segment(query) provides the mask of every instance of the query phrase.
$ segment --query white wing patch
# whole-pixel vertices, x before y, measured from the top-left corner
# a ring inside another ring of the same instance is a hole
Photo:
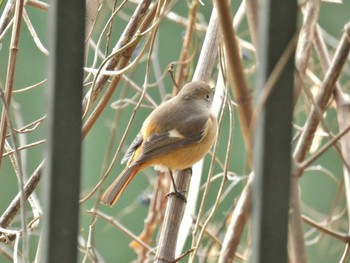
[[[171,130],[168,132],[169,136],[169,137],[176,138],[185,138],[178,130],[174,129],[172,130]]]

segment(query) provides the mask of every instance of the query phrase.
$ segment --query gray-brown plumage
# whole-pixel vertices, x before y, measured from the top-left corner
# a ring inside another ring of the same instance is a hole
[[[121,162],[123,163],[127,162],[127,166],[117,178],[109,187],[102,196],[101,202],[112,206],[117,200],[130,182],[138,172],[150,166],[159,166],[174,170],[181,170],[190,167],[202,158],[209,150],[213,143],[217,133],[217,121],[215,116],[211,112],[211,107],[213,98],[213,94],[212,90],[208,84],[202,81],[195,81],[185,85],[181,90],[178,95],[158,106],[148,117],[144,122],[140,132],[130,146]]]

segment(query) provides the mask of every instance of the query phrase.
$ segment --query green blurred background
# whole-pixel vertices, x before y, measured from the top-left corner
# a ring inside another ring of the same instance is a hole
[[[334,150],[330,150],[316,162],[327,169],[337,177],[338,182],[317,171],[307,172],[300,181],[303,209],[314,210],[315,218],[324,218],[319,213],[327,215],[332,208],[342,180],[342,170],[341,163]],[[84,141],[83,154],[82,195],[84,195],[96,185],[100,178],[115,116],[115,110],[109,106]],[[138,235],[142,229],[148,208],[142,200],[153,189],[147,188],[149,180],[153,180],[153,169],[148,169],[147,176],[141,175],[135,179],[115,207],[101,207],[102,211],[117,218],[128,228]],[[14,89],[18,90],[34,84],[46,78],[47,58],[37,48],[26,26],[23,22],[21,31]],[[129,262],[137,257],[128,245],[131,240],[119,230],[101,220],[97,220],[95,234],[95,246],[102,255],[106,262]],[[19,128],[45,115],[45,84],[28,91],[14,94],[13,101],[13,117]],[[165,71],[169,63],[178,60],[185,28],[166,19],[160,25],[156,47],[158,53],[161,72]],[[316,231],[305,238],[310,243],[307,247],[309,262],[327,263],[338,262],[345,245],[327,236],[322,235],[320,240],[313,240],[320,233]],[[350,0],[341,4],[322,3],[319,24],[338,40],[342,33],[344,24],[349,20],[350,8]],[[0,174],[0,212],[4,211],[18,191],[17,180],[13,171],[9,158],[5,158]],[[230,164],[231,170],[239,175],[246,175],[245,155],[237,117],[235,117],[235,125],[234,146]],[[48,14],[30,7],[25,8],[40,39],[47,48],[48,37],[47,28]],[[23,152],[26,176],[31,175],[43,158],[44,146],[36,146]],[[11,33],[9,31],[1,44],[0,55],[0,84],[4,88]],[[81,232],[86,239],[92,218],[85,211],[91,209],[96,199],[92,198],[81,207]],[[134,107],[129,106],[122,111],[121,120],[113,147],[112,155],[117,147]],[[232,205],[232,200],[237,197],[242,187],[242,182],[226,198],[213,220],[220,220]],[[137,113],[126,143],[129,144],[137,133],[143,120],[151,110],[142,110]],[[35,131],[20,137],[21,144],[34,142],[45,138],[45,126],[41,125]],[[226,115],[220,139],[219,155],[223,161],[227,143],[229,119]],[[106,7],[112,5],[111,1],[107,2],[103,1],[104,5],[93,36],[95,40],[111,11]],[[117,17],[114,23],[110,46],[115,44],[127,22]],[[139,85],[143,84],[146,65],[144,60],[129,77]],[[205,5],[199,8],[203,20],[208,22],[212,8],[212,1],[204,1]],[[187,16],[187,1],[179,1],[172,10],[185,17]],[[38,231],[33,233],[30,238],[31,249],[30,256],[34,260],[38,237]],[[329,126],[337,130],[336,112],[329,110],[327,119]],[[347,233],[346,217],[331,226]],[[244,20],[238,31],[239,36],[246,39],[248,35],[247,24]],[[172,91],[172,80],[167,76],[162,80],[168,94]],[[155,87],[150,92],[155,102],[160,103],[162,99]],[[123,167],[117,164],[107,182],[111,182]],[[128,3],[122,11],[131,16],[135,6]],[[344,193],[342,192],[336,209],[345,209]],[[236,11],[241,1],[232,1],[232,10]],[[219,185],[219,180],[213,184],[211,191],[215,194]],[[155,82],[156,78],[151,70],[149,82]],[[123,88],[118,88],[114,98],[118,99]],[[209,205],[214,202],[216,194],[209,196]],[[200,45],[204,36],[204,32],[198,32]],[[250,85],[254,88],[254,76],[249,76]],[[299,117],[296,121],[300,126],[305,119]],[[244,61],[248,66],[251,62],[249,57]],[[6,262],[5,257],[0,256],[0,262]],[[40,197],[40,184],[36,193]],[[18,226],[18,218],[13,226]],[[84,255],[80,254],[80,262]],[[0,10],[3,11],[5,2]],[[305,230],[310,228],[305,225]]]

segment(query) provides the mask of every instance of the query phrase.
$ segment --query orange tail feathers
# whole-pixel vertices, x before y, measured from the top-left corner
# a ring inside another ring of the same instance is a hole
[[[108,188],[103,194],[100,201],[104,204],[112,206],[113,205],[114,205],[126,188],[135,176],[139,171],[139,167],[138,165],[130,167],[126,167],[110,186]]]

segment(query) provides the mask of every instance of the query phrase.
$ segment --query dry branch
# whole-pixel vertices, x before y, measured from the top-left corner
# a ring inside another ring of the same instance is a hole
[[[177,203],[179,200],[172,201],[173,198],[168,201],[165,217],[158,246],[157,257],[157,262],[170,262],[175,260],[175,252],[178,228],[181,225],[177,223],[176,228],[170,230],[169,220],[177,219],[181,222],[185,206]],[[216,60],[218,44],[218,37],[217,16],[215,8],[212,13],[208,29],[200,55],[194,75],[192,80],[203,80],[208,82]],[[187,190],[189,185],[190,177],[187,170],[183,170],[173,174],[178,188],[183,190]],[[181,214],[181,217],[177,216]]]
[[[249,212],[251,197],[251,187],[253,178],[253,174],[251,174],[247,183],[240,196],[236,206],[233,211],[231,220],[226,232],[219,258],[219,263],[233,262],[240,240],[242,234],[246,223],[249,217]]]
[[[125,50],[125,46],[133,39],[140,27],[142,23],[148,8],[152,2],[149,0],[143,0],[138,6],[135,11],[131,19],[125,29],[119,40],[115,46],[112,51],[112,56],[109,56],[102,64],[101,70],[114,70],[120,61],[125,56],[124,52],[127,53]],[[84,113],[88,110],[90,106],[96,99],[102,90],[104,86],[109,78],[109,76],[104,74],[96,74],[93,84],[90,90],[83,100],[83,111]],[[126,57],[128,62],[130,57]],[[123,67],[117,67],[120,69]]]
[[[224,0],[214,2],[218,10],[221,35],[224,45],[226,62],[227,64],[229,78],[230,78],[235,99],[239,106],[238,109],[238,113],[244,140],[247,152],[248,158],[251,162],[251,155],[252,145],[250,127],[252,115],[251,93],[246,80],[241,59],[239,47],[236,39],[236,35],[232,23],[232,18],[228,1]]]
[[[317,22],[320,0],[309,0],[303,9],[304,21],[299,38],[299,46],[296,56],[296,62],[298,70],[296,89],[306,86],[306,71],[312,72],[310,55],[312,40],[322,66],[327,73],[323,81],[321,90],[303,130],[294,155],[296,162],[297,175],[301,175],[305,169],[328,149],[336,144],[343,165],[344,189],[337,191],[340,197],[345,192],[347,213],[350,214],[350,133],[350,104],[338,81],[341,69],[346,61],[349,50],[349,24],[347,24],[331,66],[329,56]],[[120,37],[112,52],[111,58],[104,61],[98,70],[90,92],[83,102],[87,113],[90,106],[97,106],[86,120],[83,131],[85,137],[109,102],[119,85],[120,78],[130,78],[119,74],[126,69],[137,44],[147,37],[149,32],[156,32],[160,19],[155,21],[157,7],[169,1],[163,1],[144,1],[140,4],[154,2],[152,8],[143,7],[142,16],[137,15],[137,19],[131,19],[129,24],[133,29]],[[203,45],[202,52],[214,57],[201,56],[193,80],[200,79],[209,80],[214,65],[219,36],[216,23],[216,30],[201,23],[197,13],[199,0],[187,1],[194,5],[188,6],[189,17],[185,19],[171,12],[164,14],[173,22],[187,27],[184,35],[182,52],[179,56],[179,61],[176,82],[180,84],[188,81],[189,65],[192,59],[191,46],[196,30],[206,32],[211,42]],[[215,1],[221,7],[220,12],[223,34],[223,44],[226,48],[228,72],[232,72],[232,67],[237,67],[231,74],[235,98],[239,104],[240,122],[244,132],[245,123],[249,123],[251,109],[250,100],[251,95],[248,87],[241,89],[245,80],[242,66],[236,63],[241,61],[235,33],[231,28],[232,20],[229,13],[233,9],[227,5],[227,1]],[[155,230],[163,218],[164,192],[152,195],[149,215],[145,221],[144,230],[137,238],[115,219],[102,213],[96,209],[89,211],[95,219],[100,218],[121,229],[133,240],[132,246],[138,253],[140,261],[146,261],[150,255],[155,255],[155,251],[151,247]],[[252,175],[240,195],[237,204],[232,212],[230,221],[222,243],[216,235],[208,237],[216,242],[216,254],[221,248],[219,262],[228,262],[232,261],[238,246],[241,246],[241,236],[249,216],[249,211]],[[169,198],[166,217],[159,242],[158,262],[179,260],[174,253],[176,245],[177,234],[185,205],[176,198]],[[339,133],[334,135],[329,132],[330,139],[316,153],[306,158],[317,127],[333,93],[335,101],[338,119]],[[19,251],[18,244],[23,240],[23,229],[12,231],[8,229],[21,208],[21,193],[18,193],[0,218],[0,242],[9,242],[16,247],[10,250],[11,258],[25,250]],[[349,231],[340,231],[323,223],[319,223],[302,215],[303,220],[313,228],[344,243],[344,250],[341,262],[347,262],[350,251],[349,240]],[[11,28],[16,29],[14,10],[17,1],[8,0],[0,20],[0,41]],[[256,47],[256,0],[245,0],[250,37]],[[96,257],[97,252],[94,242],[94,225],[90,225],[88,240],[82,247],[87,250],[83,261],[103,259],[103,257]],[[23,196],[26,201],[40,181],[43,161],[24,186]],[[294,191],[292,214],[296,212],[297,217],[291,216],[291,229],[301,229],[299,195],[298,191]],[[149,94],[140,88],[130,100],[120,99],[116,104],[119,108],[131,103],[138,104],[136,99],[142,93],[150,104],[156,106]],[[33,133],[45,116],[18,130],[13,128],[14,133]],[[24,0],[24,5],[32,6],[39,10],[47,11],[48,4],[35,0]],[[179,188],[186,189],[190,179],[187,171],[182,171],[180,175],[174,176],[183,183],[178,183]],[[202,252],[200,251],[203,242],[193,237],[195,246],[181,257]],[[24,143],[0,155],[3,157],[35,145]],[[294,245],[303,246],[304,232],[294,231],[297,235]],[[202,210],[196,218],[199,232],[204,225],[203,231],[208,231],[203,223]],[[294,259],[292,253],[290,260],[301,262],[306,260],[305,254],[300,252],[301,259]],[[41,83],[17,91],[24,97],[25,92]],[[293,177],[293,189],[298,190],[298,177]],[[119,2],[139,4],[140,1],[126,1],[114,1],[115,6]],[[4,243],[0,249],[2,253],[9,245]],[[9,128],[3,128],[4,134],[9,137]],[[158,191],[165,191],[166,186],[156,187]],[[29,18],[24,14],[25,21],[32,27]],[[16,47],[11,46],[13,56],[17,53]],[[98,44],[95,52],[103,55]],[[188,202],[194,202],[197,208],[197,199],[193,200],[189,198]],[[31,229],[30,223],[26,226],[22,224],[22,228]],[[33,40],[37,37],[35,32],[41,31],[32,31]],[[123,139],[117,151],[119,153],[123,144]],[[294,247],[294,251],[302,251],[302,248]],[[221,161],[216,159],[218,166],[222,167]],[[92,23],[86,30],[91,33]],[[105,30],[100,35],[103,42]],[[247,152],[251,149],[246,142]],[[190,221],[189,228],[193,226],[193,221]],[[207,249],[205,256],[212,252]],[[36,221],[41,218],[34,215]],[[14,69],[7,71],[14,74]],[[38,39],[37,46],[42,43]],[[37,140],[37,144],[45,141]],[[250,132],[242,133],[248,136]],[[329,218],[334,215],[328,213]],[[149,55],[156,54],[150,51]],[[152,21],[154,26],[150,28]]]
[[[326,109],[327,104],[334,90],[335,85],[338,78],[344,65],[347,60],[350,49],[350,43],[349,39],[350,31],[350,23],[345,24],[345,30],[339,44],[331,64],[326,74],[320,90],[320,92],[317,96],[315,101],[316,107],[313,108],[309,115],[294,153],[293,156],[296,162],[302,162],[305,158],[309,150],[318,125],[322,117],[323,113]],[[298,176],[303,172],[299,170],[296,175]]]
[[[101,218],[118,228],[120,229],[128,236],[136,242],[140,244],[139,245],[144,247],[146,249],[151,253],[154,254],[154,253],[153,249],[137,237],[137,236],[127,229],[125,227],[112,217],[107,215],[100,211],[96,210],[90,210],[86,212]]]
[[[156,258],[155,262],[160,263],[166,263],[175,261],[175,251],[177,239],[179,233],[179,229],[182,219],[186,204],[179,198],[174,195],[168,197],[168,200],[164,218],[162,225],[159,239],[157,249]],[[181,175],[177,175],[174,179],[175,179],[175,183],[178,188],[179,189],[187,191],[192,173],[191,168],[186,170],[180,171]]]
[[[258,0],[245,0],[246,8],[246,12],[249,29],[251,38],[252,38],[252,42],[255,48],[256,50],[258,45],[257,42],[257,38],[258,18],[258,14],[257,16],[258,10]]]
[[[299,38],[298,45],[295,56],[296,66],[299,74],[296,74],[295,83],[295,102],[298,97],[303,85],[307,67],[311,52],[312,43],[314,38],[315,33],[318,19],[319,15],[320,4],[320,0],[311,0],[306,2],[306,7],[302,9],[304,14],[303,19],[303,24],[300,33]]]
[[[349,104],[349,100],[346,99],[341,89],[339,82],[335,84],[334,96],[338,113],[338,118],[339,128],[343,131],[348,124],[349,126],[350,113]],[[349,186],[350,188],[349,160],[350,156],[349,151],[350,144],[349,139],[349,134],[347,134],[340,141],[342,152],[342,158],[344,163],[343,174],[345,185],[345,192],[347,203],[347,208],[348,216],[350,213],[350,197]],[[328,70],[330,64],[330,60],[328,52],[323,37],[322,39],[321,31],[319,26],[317,26],[314,42],[315,47],[319,57],[323,70],[326,71]],[[349,250],[349,242],[344,241],[347,243],[342,258],[339,262],[345,262],[348,256]],[[348,229],[348,235],[350,232]]]
[[[308,116],[308,117],[293,155],[294,159],[297,164],[304,161],[310,148],[318,125],[321,119],[332,94],[333,94],[336,82],[347,59],[350,48],[349,38],[350,28],[350,22],[345,27],[345,31],[340,42],[330,66],[326,74],[319,93],[316,98],[315,105]],[[292,262],[306,262],[306,258],[305,249],[303,245],[303,235],[301,223],[299,197],[298,183],[297,179],[293,176],[291,187],[292,194],[291,195],[291,208],[292,206],[290,225],[290,239],[291,253],[290,255]],[[300,176],[303,172],[302,169],[298,169],[295,173],[296,176]]]
[[[349,171],[350,163],[350,134],[348,131],[340,140],[341,149],[343,160],[343,174],[345,185],[346,204],[348,216],[348,221],[350,221],[350,169]],[[341,94],[338,90],[336,98],[338,117],[339,129],[341,130],[345,129],[350,126],[350,100],[345,98],[340,95]],[[345,262],[348,256],[348,249],[346,248],[344,252],[343,257],[343,262]],[[348,236],[350,233],[350,227],[348,230]],[[347,247],[349,244],[349,239],[346,246]],[[350,44],[349,37],[348,39],[348,44]]]
[[[253,110],[250,91],[246,81],[244,72],[232,22],[228,1],[215,1],[219,14],[220,12],[219,19],[222,39],[223,39],[229,75],[232,85],[233,92],[238,103],[238,113],[248,158],[250,164],[252,160],[251,154],[252,148],[251,133],[250,128]],[[249,180],[240,196],[239,201],[233,212],[233,217],[225,237],[223,246],[220,254],[219,261],[224,262],[233,258],[237,250],[238,244],[245,225],[248,219],[248,211],[250,206],[251,188],[251,180]],[[251,29],[254,35],[255,24],[254,19],[254,1],[250,1],[249,5]]]
[[[16,0],[8,0],[5,7],[0,18],[0,38],[1,40],[3,36],[12,19],[13,19],[14,9],[15,11]]]
[[[314,41],[314,45],[320,61],[321,66],[324,72],[328,72],[327,71],[331,62],[324,39],[322,37],[321,30],[319,25],[317,25],[315,33]],[[334,92],[334,95],[337,103],[343,101],[343,96],[344,96],[341,90],[340,84],[337,81]]]
[[[11,222],[18,212],[20,208],[20,203],[21,193],[18,193],[9,206],[2,215],[0,219],[0,225],[3,229],[4,228],[8,227]],[[25,200],[32,194],[35,189],[41,178],[42,167],[43,167],[44,162],[42,162],[34,172],[27,182],[24,187],[24,196]],[[4,242],[3,236],[1,237],[0,235],[0,241]]]
[[[183,45],[179,59],[179,65],[176,74],[175,83],[179,89],[180,88],[185,84],[183,83],[188,83],[189,71],[189,63],[190,53],[189,51],[192,37],[195,29],[196,17],[198,7],[199,3],[198,1],[193,1],[189,9],[189,16],[186,28],[186,32],[183,41]],[[174,89],[175,92],[178,89]]]
[[[10,46],[10,53],[8,63],[6,80],[5,91],[5,100],[7,105],[10,106],[11,104],[12,93],[14,82],[15,72],[17,59],[19,38],[20,37],[20,33],[22,18],[23,8],[24,4],[24,0],[19,0],[21,1],[17,1],[14,17],[14,22]],[[0,168],[2,163],[2,155],[5,141],[6,137],[7,121],[5,110],[3,108],[0,123]]]
[[[169,191],[170,185],[169,177],[168,173],[158,172],[154,186],[153,193],[151,197],[147,218],[144,221],[144,227],[141,233],[138,237],[138,239],[143,241],[150,246],[153,245],[153,241],[154,231],[159,228],[159,225],[163,222],[166,205],[166,195]],[[137,241],[132,241],[129,246],[137,253],[138,257],[136,261],[139,262],[145,262],[148,256],[148,251],[143,247],[139,245]]]
[[[333,230],[323,226],[317,222],[308,217],[304,215],[303,214],[302,218],[305,222],[314,227],[320,231],[339,240],[344,242],[345,243],[350,243],[350,239],[348,235]]]
[[[156,4],[151,10],[144,20],[140,20],[144,17],[150,2],[149,0],[145,0],[140,3],[134,14],[134,18],[130,21],[121,38],[112,52],[113,53],[118,50],[123,49],[123,53],[121,53],[116,57],[112,57],[103,67],[103,69],[111,70],[115,68],[120,69],[124,68],[129,62],[129,60],[140,40],[140,37],[133,41],[126,50],[122,47],[128,44],[137,31],[143,32],[147,29],[154,17],[156,10]],[[96,107],[84,124],[82,130],[83,139],[88,133],[103,111],[117,87],[122,76],[118,75],[113,78],[108,88]],[[91,104],[97,97],[108,80],[109,76],[103,75],[98,75],[90,91],[84,99],[83,106],[83,112],[85,112]]]
[[[28,6],[31,6],[43,11],[47,12],[49,8],[49,5],[46,3],[41,1],[35,0],[28,0],[27,3]]]

